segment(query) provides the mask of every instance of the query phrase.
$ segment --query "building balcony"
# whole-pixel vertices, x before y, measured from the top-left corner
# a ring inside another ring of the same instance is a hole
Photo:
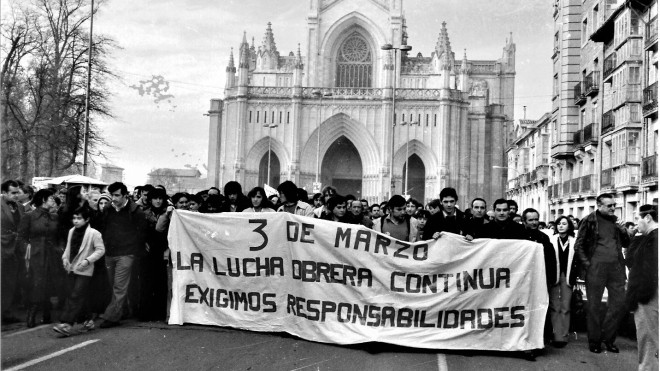
[[[610,76],[612,72],[616,69],[617,65],[617,54],[618,53],[614,52],[607,57],[606,57],[603,63],[603,78],[604,82],[609,79]]]
[[[536,175],[536,179],[539,181],[547,181],[548,177],[548,173],[549,165],[547,164],[542,164],[537,167],[534,171]]]
[[[658,26],[657,21],[658,23],[657,15],[646,24],[645,33],[645,49],[648,49],[654,45],[657,45],[658,35]]]
[[[596,182],[596,177],[595,173],[590,175],[586,175],[581,177],[580,180],[580,193],[586,194],[593,193],[596,191],[594,186]]]
[[[657,114],[658,98],[658,85],[657,80],[656,82],[644,89],[642,95],[642,106],[643,116],[645,117],[649,116],[653,114]]]
[[[559,198],[561,194],[560,195],[561,188],[561,184],[555,184],[552,186],[553,190],[553,197],[558,198]]]
[[[581,105],[586,102],[586,96],[582,91],[582,87],[583,83],[579,81],[574,87],[574,104],[577,105]]]
[[[580,191],[580,178],[570,179],[570,193],[573,194],[578,194]]]
[[[571,181],[569,180],[567,180],[562,183],[562,195],[567,196],[571,193]]]
[[[612,101],[613,109],[615,109],[626,103],[632,103],[641,102],[642,98],[642,90],[640,84],[630,84],[622,86],[613,93]]]
[[[578,147],[582,144],[583,140],[582,138],[583,136],[583,130],[580,130],[574,133],[573,134],[573,145],[577,147]]]
[[[602,119],[602,123],[601,134],[603,135],[607,133],[608,132],[613,130],[615,125],[615,118],[614,114],[612,110],[610,110],[603,114]]]
[[[628,165],[619,167],[613,169],[612,176],[614,187],[618,190],[626,191],[629,190],[635,190],[639,187],[640,181],[640,177],[639,175],[640,169],[639,165]]]
[[[599,91],[600,79],[600,71],[593,71],[587,75],[584,82],[584,93],[588,96],[593,96],[597,95]]]
[[[658,178],[657,161],[657,154],[642,158],[642,172],[641,179],[642,183],[657,182]]]
[[[591,123],[583,128],[583,143],[586,145],[597,145],[598,141],[598,133],[597,135],[598,124],[596,123]]]

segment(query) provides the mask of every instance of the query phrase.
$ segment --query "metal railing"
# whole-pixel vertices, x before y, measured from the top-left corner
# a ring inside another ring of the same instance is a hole
[[[657,154],[646,157],[642,159],[642,181],[648,181],[658,177],[657,162]]]
[[[610,110],[603,114],[602,119],[602,127],[601,134],[604,134],[614,129],[615,123],[615,118],[614,114],[612,110]]]
[[[582,90],[582,86],[583,84],[584,83],[580,82],[575,85],[573,90],[574,92],[574,104],[576,105],[580,105],[580,104],[585,102],[587,97],[583,94]]]
[[[574,194],[578,193],[580,189],[580,178],[574,178],[576,179],[571,179],[571,193]]]
[[[646,25],[645,34],[645,47],[647,47],[651,45],[655,42],[657,42],[658,34],[658,26],[657,22],[658,22],[657,16],[654,17],[654,18],[649,21]]]
[[[657,81],[651,85],[647,87],[643,90],[643,96],[642,105],[643,115],[646,115],[654,110],[657,110],[658,100],[658,85]]]
[[[595,175],[585,175],[580,178],[580,192],[584,193],[587,192],[592,192],[594,191],[593,186],[593,180],[595,180]]]
[[[584,93],[589,96],[596,94],[598,94],[600,82],[600,71],[593,71],[587,75],[585,79],[584,85]]]
[[[597,134],[597,123],[592,123],[584,127],[583,132],[583,142],[585,143],[590,142],[594,143],[593,142],[597,143],[598,139]]]
[[[612,174],[612,169],[610,168],[611,169],[606,169],[602,170],[601,177],[601,187],[610,187],[614,185]]]
[[[609,76],[614,70],[617,66],[617,54],[618,53],[614,52],[607,57],[606,57],[604,61],[603,74],[603,78],[605,78]]]

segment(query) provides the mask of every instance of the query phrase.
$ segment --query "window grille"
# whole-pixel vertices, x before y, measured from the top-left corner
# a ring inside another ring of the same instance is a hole
[[[338,87],[352,87],[367,88],[372,87],[372,81],[373,67],[372,54],[368,43],[360,34],[354,33],[345,40],[339,49],[337,60],[336,79]]]

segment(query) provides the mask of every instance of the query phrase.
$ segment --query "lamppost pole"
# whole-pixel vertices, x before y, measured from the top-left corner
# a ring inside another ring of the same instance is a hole
[[[315,183],[319,183],[320,167],[320,134],[321,116],[322,100],[324,96],[329,97],[327,96],[332,96],[332,93],[322,91],[318,89],[312,90],[312,94],[319,97],[318,115],[317,122],[317,149],[316,164],[316,168]]]
[[[268,128],[268,156],[267,175],[266,184],[270,185],[270,180],[271,160],[271,129],[276,127],[279,125],[275,124],[264,124],[263,126]]]
[[[394,151],[395,142],[394,135],[394,131],[396,124],[396,100],[397,78],[397,51],[410,51],[412,48],[412,46],[406,45],[402,45],[398,47],[395,47],[391,44],[386,44],[381,46],[381,50],[389,50],[393,51],[394,56],[393,61],[393,71],[392,94],[392,145],[390,159],[390,190],[389,195],[390,199],[393,195],[395,186],[394,179],[394,165],[393,167]]]

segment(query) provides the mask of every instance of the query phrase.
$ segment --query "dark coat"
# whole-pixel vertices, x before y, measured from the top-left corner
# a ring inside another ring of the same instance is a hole
[[[556,261],[555,251],[548,235],[536,229],[525,229],[525,233],[526,239],[543,245],[544,261],[546,269],[546,282],[548,289],[555,284],[557,279],[557,273],[555,269],[557,260]]]
[[[142,256],[146,251],[145,246],[147,231],[147,221],[143,210],[136,203],[129,199],[125,208],[128,208],[129,217],[132,228],[127,231],[119,231],[122,234],[127,235],[128,239],[123,239],[126,243],[122,245],[115,245],[111,243],[112,239],[110,235],[117,232],[112,230],[108,223],[108,216],[117,212],[113,205],[109,205],[103,211],[100,220],[99,230],[102,234],[106,248],[106,256],[112,256],[135,255]]]
[[[591,262],[590,262],[596,247],[596,241],[598,233],[598,219],[597,217],[598,209],[587,216],[587,217],[580,222],[575,247],[578,258],[584,268],[590,266]],[[616,234],[616,244],[619,258],[619,262],[623,265],[625,261],[622,252],[622,247],[627,247],[630,242],[630,238],[624,227],[616,224],[616,217],[613,218],[618,231]]]
[[[517,223],[512,221],[511,219],[508,219],[504,222],[492,221],[488,223],[483,226],[483,232],[479,234],[479,238],[508,239],[527,239],[525,228],[521,225]]]
[[[635,237],[628,250],[626,264],[630,269],[628,281],[626,300],[629,310],[635,310],[639,303],[645,304],[649,302],[658,289],[658,230],[656,229],[646,235]]]
[[[455,209],[455,213],[454,217],[445,217],[442,210],[431,216],[424,227],[423,238],[425,240],[432,239],[434,234],[437,232],[448,232],[458,234],[465,234],[465,225],[467,222],[465,215],[462,211]]]
[[[0,197],[0,226],[1,240],[0,244],[1,248],[1,256],[4,260],[6,258],[15,257],[17,253],[16,244],[20,222],[24,215],[24,208],[20,203],[16,203],[15,209],[18,214],[18,223],[14,217],[15,214],[11,212],[11,208],[4,196]]]

